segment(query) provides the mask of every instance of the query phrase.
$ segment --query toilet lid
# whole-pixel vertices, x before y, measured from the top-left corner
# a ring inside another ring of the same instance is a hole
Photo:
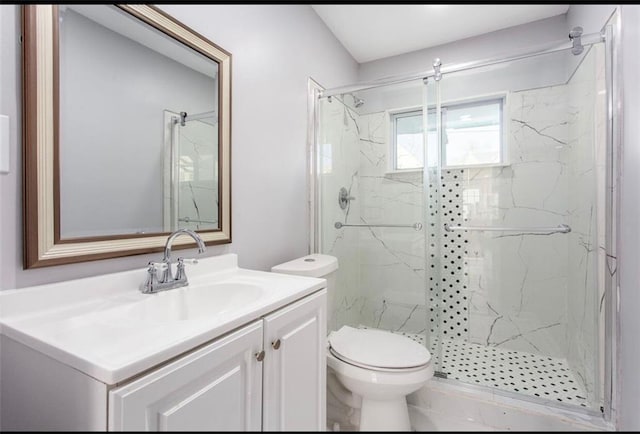
[[[430,361],[431,355],[425,347],[407,337],[386,331],[367,329],[358,329],[347,326],[343,326],[339,331],[331,333],[328,339],[332,351],[337,357],[347,359],[344,361],[353,361],[361,365],[383,368],[394,368],[398,369],[419,367],[425,365]]]

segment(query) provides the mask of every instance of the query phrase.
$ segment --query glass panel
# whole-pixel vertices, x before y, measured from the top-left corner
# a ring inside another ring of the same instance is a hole
[[[196,230],[218,229],[218,147],[218,127],[216,114],[210,114],[199,115],[200,119],[186,120],[184,127],[177,123],[178,133],[178,142],[176,163],[178,188],[177,193],[177,223],[174,227]]]
[[[357,228],[346,228],[339,230],[335,228],[335,222],[359,223],[359,203],[362,199],[359,191],[358,172],[360,164],[360,145],[357,122],[358,116],[353,106],[346,106],[344,97],[321,98],[318,103],[318,129],[316,139],[317,163],[317,181],[319,197],[317,203],[319,215],[318,236],[319,252],[334,256],[338,259],[339,267],[336,276],[336,290],[328,292],[328,330],[336,330],[345,324],[356,326],[360,323],[346,307],[356,302],[361,292],[359,284],[358,238],[359,234]],[[349,196],[355,197],[357,201],[349,201],[345,209],[340,208],[338,198],[339,192],[344,186]]]
[[[348,94],[319,100],[319,129],[316,142],[318,155],[319,210],[320,252],[338,257],[339,262],[336,283],[335,298],[329,300],[329,330],[335,330],[345,325],[381,329],[408,336],[422,344],[426,344],[427,310],[425,299],[425,268],[424,229],[416,230],[412,227],[416,223],[424,224],[424,196],[422,170],[394,171],[393,142],[394,121],[389,111],[400,108],[408,112],[422,109],[422,81],[396,86],[390,86],[357,93],[356,97]],[[423,154],[421,114],[415,121],[400,122],[400,129],[405,134],[418,134],[413,151]],[[339,190],[344,187],[352,198],[342,209],[338,200]],[[356,226],[335,227],[336,222]],[[355,101],[364,100],[356,108]],[[388,224],[403,227],[384,227]]]
[[[444,113],[447,166],[477,158],[469,155],[475,145],[459,137],[477,134],[475,128],[488,128],[481,134],[493,137],[481,148],[495,160],[499,149],[496,127],[499,108],[472,111],[468,107],[459,109],[447,102],[507,93],[504,109],[507,130],[505,147],[510,165],[492,167],[443,167],[437,176],[430,176],[429,203],[431,207],[428,238],[435,257],[430,257],[432,305],[436,321],[431,347],[439,357],[439,368],[448,378],[539,398],[596,409],[602,405],[600,371],[602,350],[598,340],[603,328],[598,319],[598,301],[604,287],[598,274],[598,237],[604,227],[605,95],[603,50],[601,44],[591,47],[581,65],[569,80],[568,71],[575,58],[567,51],[444,76],[440,83]],[[511,230],[444,230],[444,222],[452,226],[491,228],[515,228]],[[552,230],[562,223],[572,227],[569,234]],[[483,120],[475,127],[468,122],[477,116]]]
[[[439,133],[442,129],[442,117],[440,81],[429,80],[424,84],[423,95],[423,107],[434,107],[428,111],[428,116],[423,118],[423,122],[428,132],[426,138],[427,162],[422,173],[426,181],[424,184],[425,200],[424,218],[426,231],[425,236],[425,266],[426,270],[425,295],[428,308],[427,313],[428,326],[426,332],[427,345],[432,357],[435,372],[437,376],[443,372],[442,365],[442,346],[443,340],[441,312],[440,306],[443,304],[442,293],[440,289],[443,252],[439,228],[441,228],[443,216],[440,210],[440,191],[439,187],[441,175],[441,142],[439,138]]]

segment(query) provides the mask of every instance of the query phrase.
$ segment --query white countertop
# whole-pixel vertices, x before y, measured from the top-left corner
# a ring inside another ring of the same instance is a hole
[[[104,275],[58,283],[0,292],[0,332],[8,337],[24,344],[107,384],[115,384],[263,316],[293,301],[326,287],[326,280],[321,279],[249,270],[238,268],[235,253],[202,259],[197,265],[187,265],[186,273],[191,285],[154,294],[142,294],[137,287],[146,279],[146,269]],[[196,315],[190,320],[174,313],[176,304],[184,305],[185,296],[198,295],[197,302],[186,307],[187,313],[183,316]],[[206,303],[210,303],[213,314],[208,314]],[[165,309],[172,314],[165,320]]]

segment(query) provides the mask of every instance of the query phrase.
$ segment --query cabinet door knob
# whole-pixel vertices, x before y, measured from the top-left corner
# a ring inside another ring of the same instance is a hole
[[[273,344],[271,344],[274,349],[277,350],[280,348],[281,344],[280,338],[275,341],[271,343]]]
[[[256,359],[260,362],[263,361],[263,360],[265,356],[265,351],[263,350],[258,353],[255,354]]]

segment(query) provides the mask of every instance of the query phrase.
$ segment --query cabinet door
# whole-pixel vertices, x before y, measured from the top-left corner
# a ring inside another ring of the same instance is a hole
[[[262,363],[257,360],[255,355],[263,349],[262,321],[260,320],[241,329],[126,385],[109,391],[109,430],[120,431],[173,431],[196,430],[224,431],[235,430],[261,430]]]
[[[264,330],[265,341],[264,346],[266,354],[264,361],[263,406],[263,428],[267,431],[298,431],[303,430],[322,431],[326,430],[326,289],[318,292],[265,317]]]

